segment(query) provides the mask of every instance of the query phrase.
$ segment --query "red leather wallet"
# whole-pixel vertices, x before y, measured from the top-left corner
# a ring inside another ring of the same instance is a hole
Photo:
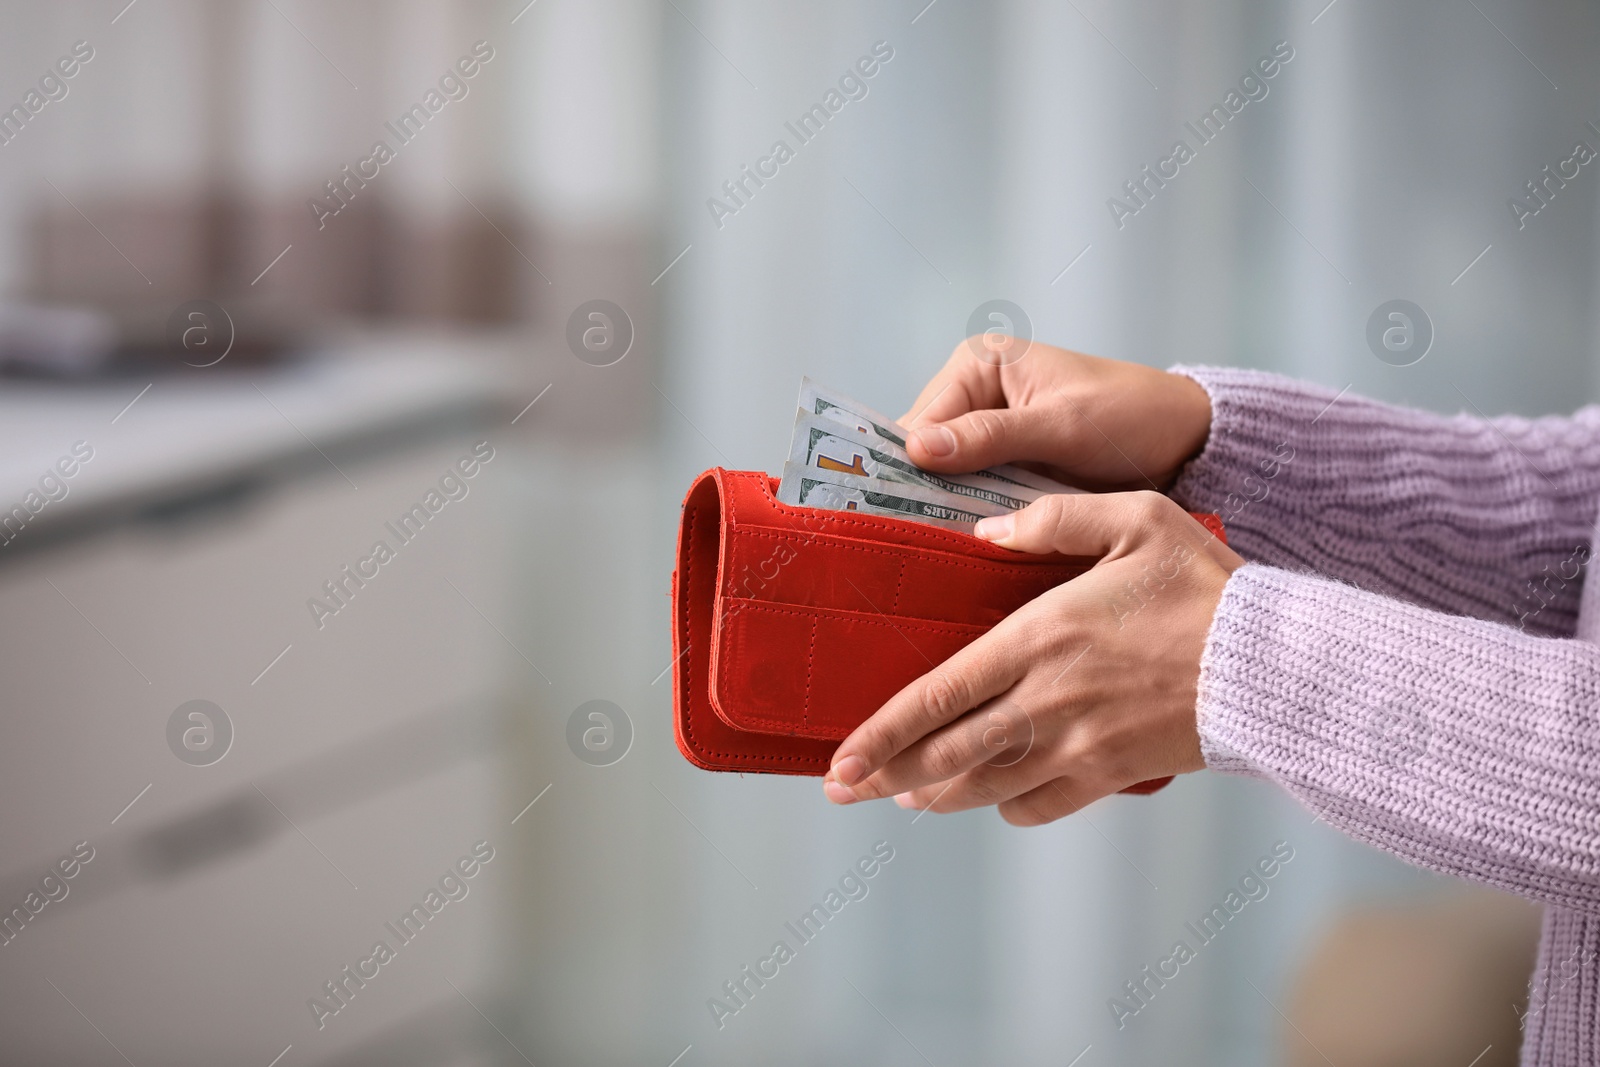
[[[764,473],[713,469],[696,478],[684,501],[672,589],[676,742],[688,761],[710,770],[822,776],[838,743],[899,690],[948,658],[1026,602],[1090,568],[1093,558],[1017,554],[965,534],[909,520],[785,505],[775,498],[776,481]],[[1133,785],[1124,792],[1152,793],[1170,778]],[[1220,538],[1224,533],[1217,515],[1195,516]]]

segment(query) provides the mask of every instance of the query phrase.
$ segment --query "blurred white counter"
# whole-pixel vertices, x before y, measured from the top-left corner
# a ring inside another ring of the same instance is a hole
[[[268,483],[319,469],[332,472],[339,460],[444,428],[483,419],[500,406],[508,383],[508,343],[401,335],[357,339],[279,368],[254,371],[217,368],[217,373],[78,384],[0,381],[0,549],[23,548],[64,535]],[[73,447],[81,441],[93,455],[68,478],[58,472],[75,467]],[[20,517],[3,523],[33,494],[24,533]],[[63,489],[41,481],[54,473]]]

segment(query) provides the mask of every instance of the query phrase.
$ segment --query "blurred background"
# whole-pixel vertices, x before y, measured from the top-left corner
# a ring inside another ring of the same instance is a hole
[[[679,500],[701,469],[781,467],[802,373],[897,415],[993,298],[1021,306],[1038,339],[1127,360],[1256,366],[1442,411],[1564,413],[1596,398],[1596,175],[1574,146],[1600,146],[1600,11],[1584,3],[913,0],[787,4],[709,1],[101,0],[0,8],[0,910],[0,1062],[22,1064],[1043,1064],[1513,1064],[1538,916],[1518,902],[1418,872],[1341,837],[1264,784],[1199,773],[1152,798],[1117,797],[1044,829],[1015,830],[989,812],[920,818],[887,804],[833,809],[813,781],[704,774],[672,747],[668,591]],[[894,851],[869,891],[720,1026],[709,1004],[879,841]],[[1248,908],[1130,1018],[1111,1004],[1275,847],[1294,856]],[[1420,307],[1430,342],[1400,356],[1368,344],[1368,319],[1392,299]],[[568,739],[599,700],[620,740],[603,766]],[[1181,137],[1197,151],[1164,186],[1144,179]],[[575,342],[599,299],[614,335],[599,352]],[[1205,144],[1188,129],[1217,105],[1230,114]],[[819,104],[830,118],[803,138],[789,128]],[[1242,77],[1276,54],[1276,74],[1239,91]],[[872,77],[841,84],[863,56],[878,59]]]

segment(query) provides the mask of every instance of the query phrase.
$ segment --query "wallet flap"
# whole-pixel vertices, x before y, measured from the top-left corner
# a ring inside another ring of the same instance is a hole
[[[718,617],[712,669],[712,703],[722,721],[739,729],[839,742],[913,678],[926,673],[987,631],[989,626],[951,623],[866,612],[786,605],[748,599],[724,601]]]

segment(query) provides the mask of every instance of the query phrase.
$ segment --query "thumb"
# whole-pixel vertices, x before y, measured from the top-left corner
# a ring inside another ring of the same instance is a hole
[[[976,536],[1006,548],[1029,553],[1054,553],[1101,558],[1122,554],[1152,529],[1175,516],[1191,521],[1175,503],[1160,494],[1147,491],[1119,493],[1071,495],[1054,494],[1042,497],[1018,512],[982,519],[975,529]]]
[[[949,473],[964,473],[1018,460],[1047,460],[1058,452],[1061,445],[1062,431],[1053,418],[1039,407],[983,409],[969,412],[943,422],[924,425],[912,430],[907,439],[907,450],[913,462],[925,470]]]

